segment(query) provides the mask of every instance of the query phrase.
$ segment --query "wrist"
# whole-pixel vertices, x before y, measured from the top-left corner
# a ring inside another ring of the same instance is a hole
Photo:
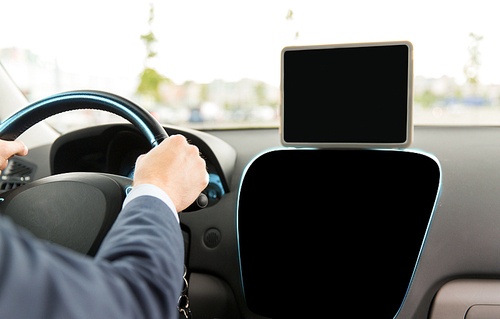
[[[122,209],[132,200],[140,196],[151,196],[159,199],[163,201],[169,208],[176,218],[179,223],[179,219],[176,207],[169,195],[161,188],[156,185],[152,184],[144,183],[136,185],[134,182],[133,189],[129,192],[123,203]]]

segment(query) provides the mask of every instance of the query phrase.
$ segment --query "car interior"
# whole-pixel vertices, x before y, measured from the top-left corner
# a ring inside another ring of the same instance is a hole
[[[47,137],[47,142],[33,144],[27,156],[12,158],[0,177],[0,211],[40,238],[91,256],[97,252],[100,243],[116,217],[132,181],[136,159],[170,135],[181,134],[200,149],[210,177],[209,185],[191,206],[179,214],[185,245],[185,261],[188,271],[190,307],[194,318],[305,318],[315,316],[341,316],[346,310],[351,317],[455,319],[496,318],[500,317],[500,169],[500,128],[496,126],[426,126],[413,124],[413,46],[409,41],[285,47],[281,54],[281,86],[280,127],[232,129],[194,129],[159,123],[141,106],[123,97],[106,92],[87,90],[63,92],[29,104],[4,69],[0,68],[0,104],[29,105],[0,122],[0,138],[8,140],[20,139],[29,143],[31,134]],[[98,109],[117,114],[129,122],[92,126],[62,134],[46,133],[43,120],[53,115],[77,109]]]

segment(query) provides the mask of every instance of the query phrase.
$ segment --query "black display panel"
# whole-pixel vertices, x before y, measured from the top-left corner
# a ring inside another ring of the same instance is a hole
[[[299,146],[310,143],[321,144],[341,144],[336,146],[365,146],[390,144],[405,147],[411,143],[412,65],[411,43],[394,44],[363,44],[343,46],[295,47],[284,48],[282,55],[282,142],[286,145]]]
[[[289,318],[332,317],[346,312],[355,318],[393,318],[403,302],[419,253],[438,193],[440,178],[439,164],[427,155],[403,151],[350,150],[314,150],[296,149],[271,151],[257,158],[246,171],[240,190],[237,221],[242,283],[247,304],[252,313],[271,318]]]

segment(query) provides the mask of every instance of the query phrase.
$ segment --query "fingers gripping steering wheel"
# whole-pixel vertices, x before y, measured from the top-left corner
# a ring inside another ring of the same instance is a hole
[[[125,188],[132,184],[132,180],[121,176],[101,173],[77,173],[55,175],[38,180],[0,195],[0,213],[7,215],[16,223],[28,229],[36,236],[62,245],[85,254],[95,255],[103,239],[119,213],[125,194]],[[119,115],[135,125],[154,147],[168,137],[162,126],[145,109],[130,101],[112,94],[96,91],[73,91],[52,96],[29,105],[0,124],[0,139],[14,140],[33,125],[51,116],[62,112],[80,109],[91,109],[107,111]]]

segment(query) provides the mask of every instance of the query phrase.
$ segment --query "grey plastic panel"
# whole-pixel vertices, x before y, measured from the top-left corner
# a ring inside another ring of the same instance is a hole
[[[425,127],[419,129],[419,138],[415,140],[413,147],[418,147],[434,154],[441,162],[443,176],[441,194],[425,244],[405,303],[397,318],[428,319],[432,302],[441,287],[452,280],[473,278],[492,279],[500,279],[500,252],[499,248],[500,238],[500,199],[499,194],[500,172],[499,168],[500,150],[500,127]]]
[[[500,318],[500,280],[472,279],[457,279],[449,282],[442,287],[436,295],[433,305],[430,312],[429,319],[439,319],[443,318],[450,319],[479,319]]]
[[[476,305],[472,307],[471,307],[467,313],[466,318],[467,319],[496,319],[500,318],[500,305]]]

